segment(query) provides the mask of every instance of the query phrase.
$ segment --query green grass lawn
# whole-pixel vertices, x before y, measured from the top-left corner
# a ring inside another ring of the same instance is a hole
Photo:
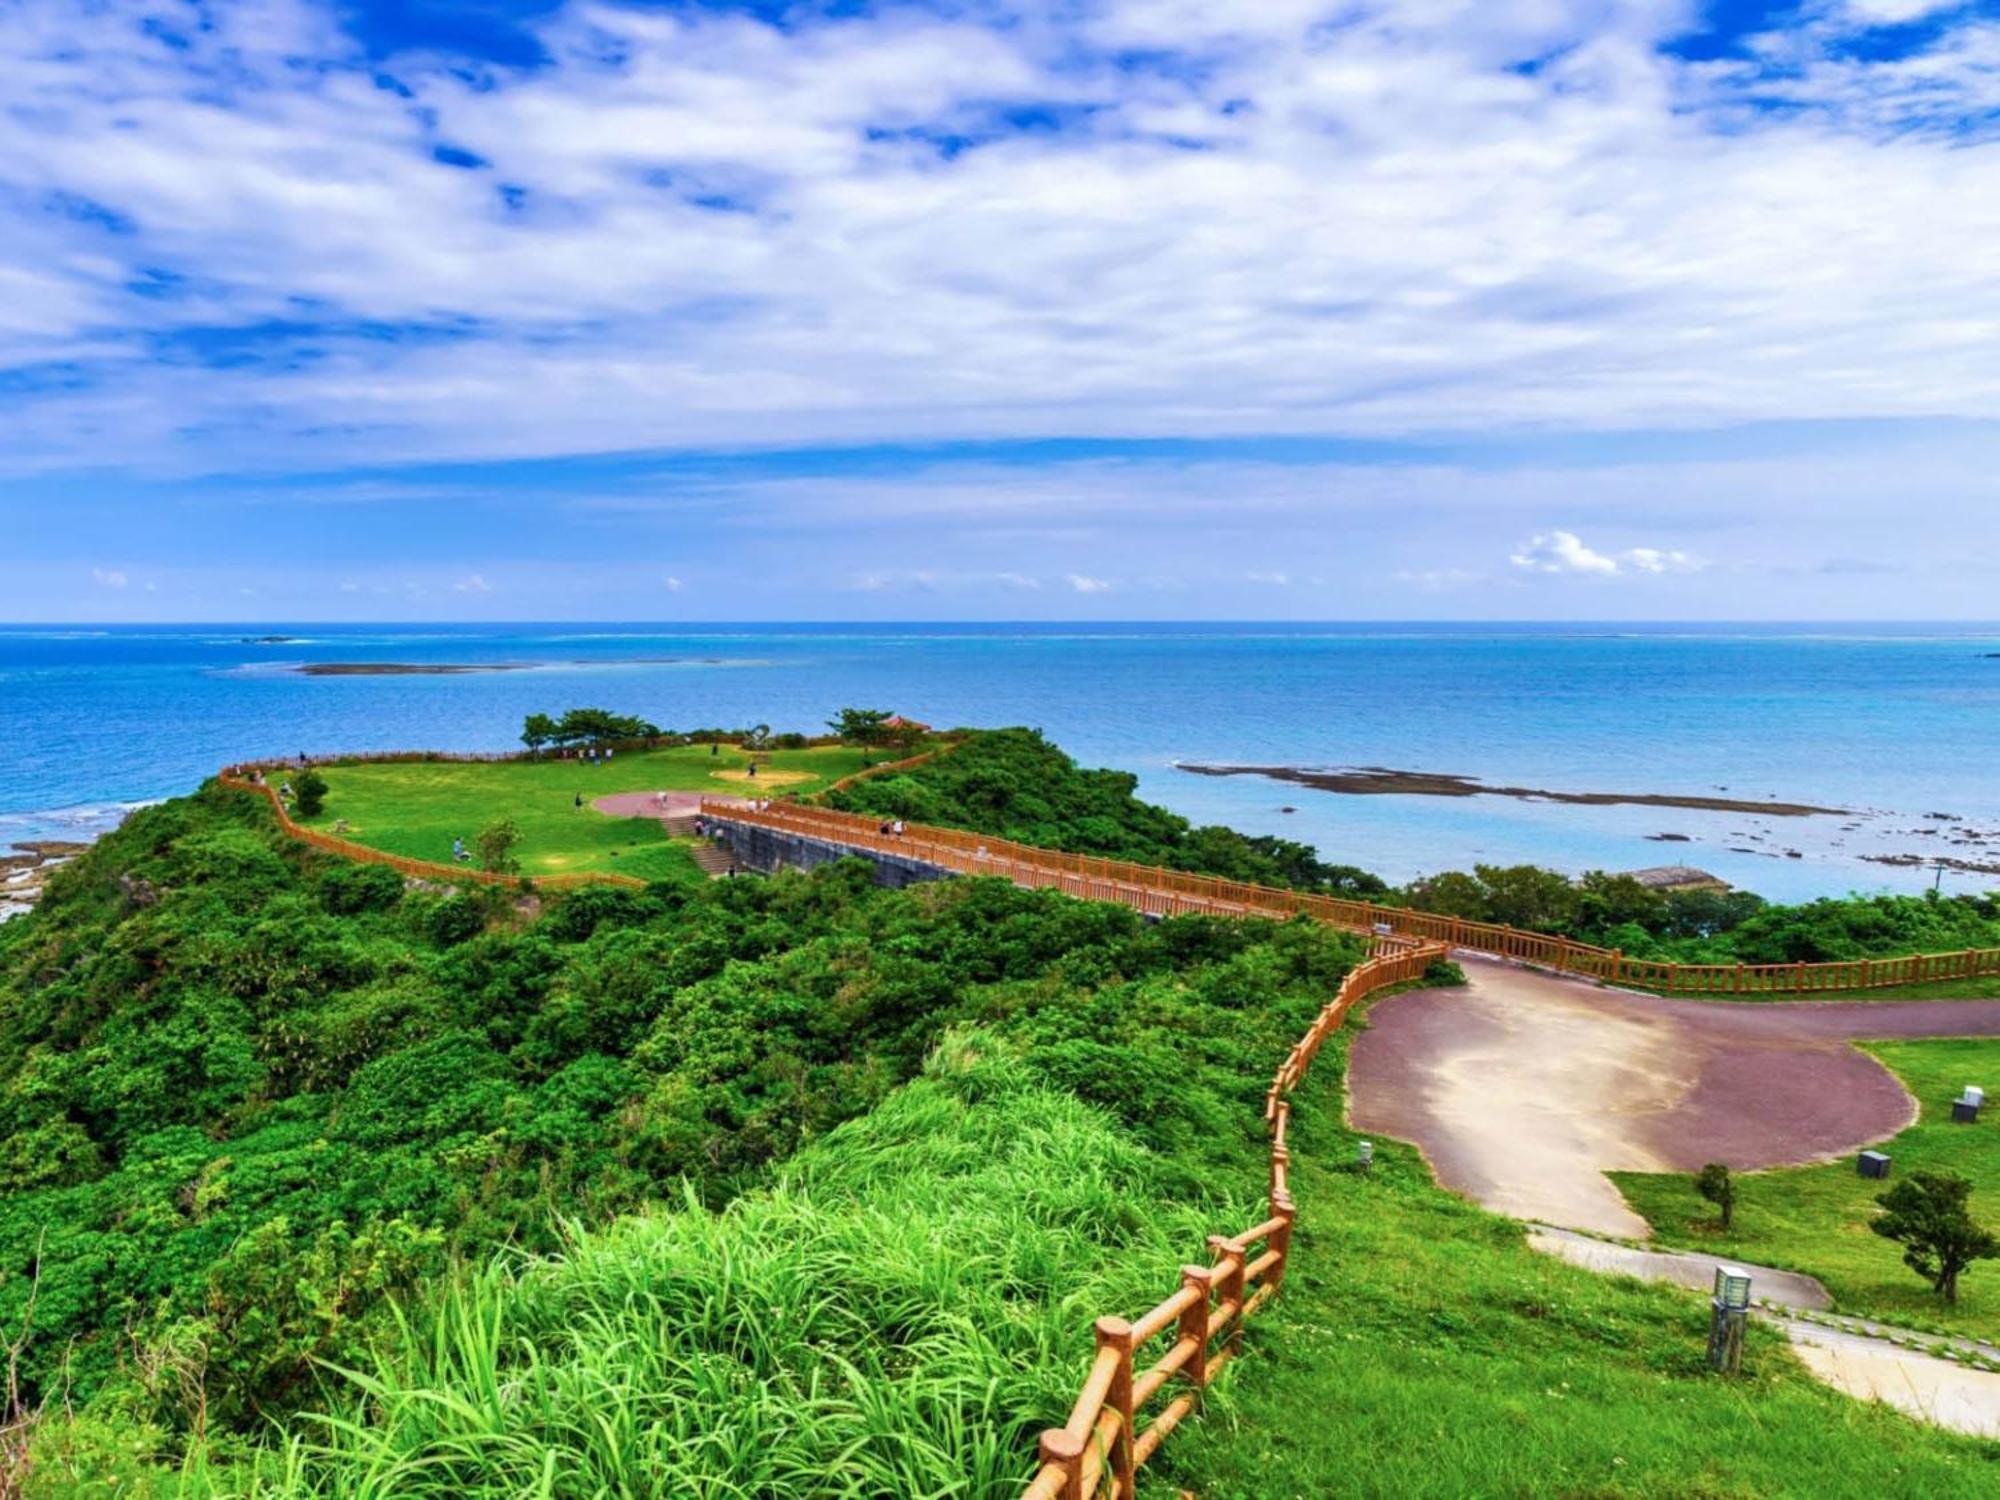
[[[407,857],[450,863],[454,837],[471,844],[481,828],[503,817],[512,819],[523,833],[518,857],[529,876],[608,871],[656,881],[699,878],[685,845],[669,839],[656,819],[608,817],[589,808],[590,800],[614,792],[673,790],[744,796],[756,791],[810,793],[863,768],[863,751],[846,746],[762,753],[757,781],[743,780],[750,756],[731,746],[692,745],[616,756],[608,763],[555,759],[489,763],[434,762],[331,764],[320,767],[330,789],[321,814],[308,825],[330,831],[344,819],[344,838]],[[577,811],[574,799],[580,792],[587,806]]]
[[[1821,1165],[1739,1175],[1734,1229],[1726,1234],[1717,1226],[1714,1207],[1696,1196],[1686,1175],[1613,1173],[1622,1192],[1665,1244],[1693,1246],[1814,1275],[1826,1284],[1840,1310],[1953,1332],[2000,1339],[2000,1261],[1979,1262],[1962,1277],[1957,1309],[1947,1308],[1901,1261],[1901,1247],[1870,1232],[1876,1196],[1887,1184],[1860,1178],[1852,1156]],[[2000,1224],[2000,1109],[1988,1109],[1977,1125],[1952,1124],[1950,1102],[1969,1083],[2000,1093],[2000,1039],[1876,1042],[1865,1047],[1900,1077],[1920,1103],[1921,1120],[1886,1146],[1896,1178],[1921,1169],[1952,1171],[1975,1183],[1972,1211],[1988,1224]]]
[[[1203,1420],[1183,1425],[1142,1478],[1142,1493],[1163,1497],[1185,1488],[1208,1500],[1272,1500],[1333,1495],[1380,1497],[1589,1496],[1602,1500],[1916,1496],[2000,1493],[2000,1445],[1952,1436],[1837,1394],[1807,1375],[1775,1332],[1753,1325],[1742,1378],[1727,1381],[1705,1371],[1706,1303],[1684,1291],[1586,1272],[1528,1249],[1519,1226],[1439,1190],[1413,1149],[1377,1140],[1375,1169],[1365,1178],[1347,1169],[1357,1136],[1341,1127],[1339,1075],[1351,1027],[1317,1061],[1295,1117],[1293,1182],[1301,1211],[1293,1261],[1281,1299],[1250,1325],[1250,1355],[1225,1374]]]

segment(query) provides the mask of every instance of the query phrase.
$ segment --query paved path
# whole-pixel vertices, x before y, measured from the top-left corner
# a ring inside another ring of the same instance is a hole
[[[1705,1293],[1713,1290],[1715,1267],[1726,1264],[1750,1273],[1755,1298],[1790,1308],[1821,1312],[1832,1306],[1832,1299],[1816,1277],[1697,1252],[1647,1250],[1614,1243],[1553,1226],[1530,1225],[1529,1242],[1536,1249],[1605,1274],[1628,1274],[1648,1280],[1665,1281]]]
[[[1926,1351],[1943,1347],[1966,1348],[1989,1359],[2000,1359],[2000,1348],[1976,1341],[1945,1339],[1857,1319],[1842,1319],[1839,1325],[1788,1315],[1786,1309],[1825,1310],[1832,1303],[1823,1286],[1811,1276],[1728,1260],[1751,1275],[1753,1293],[1762,1304],[1758,1316],[1787,1334],[1804,1366],[1827,1383],[1859,1399],[1881,1401],[1935,1424],[1979,1436],[2000,1437],[2000,1374],[1963,1365]],[[1604,1274],[1627,1274],[1705,1291],[1713,1287],[1714,1268],[1724,1259],[1706,1253],[1640,1250],[1545,1225],[1530,1226],[1529,1243],[1536,1249]]]
[[[1867,1038],[2000,1035],[2000,1000],[1889,1002],[1731,1002],[1670,999],[1617,990],[1493,961],[1464,959],[1468,987],[1411,991],[1376,1004],[1352,1050],[1350,1112],[1355,1127],[1415,1142],[1442,1183],[1506,1214],[1634,1240],[1650,1232],[1603,1174],[1606,1170],[1693,1171],[1712,1159],[1744,1170],[1827,1159],[1893,1135],[1916,1119],[1914,1102],[1890,1072],[1848,1043]]]

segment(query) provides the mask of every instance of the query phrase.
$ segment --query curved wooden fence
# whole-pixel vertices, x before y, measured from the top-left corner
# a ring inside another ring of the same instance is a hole
[[[1680,995],[1805,995],[2000,975],[2000,948],[1846,961],[1780,964],[1686,964],[1638,958],[1563,937],[1400,908],[1040,848],[961,830],[910,824],[899,834],[883,832],[881,820],[797,802],[774,802],[755,809],[704,802],[708,817],[756,823],[862,849],[895,853],[963,873],[997,875],[1029,887],[1055,887],[1082,898],[1115,901],[1157,916],[1193,912],[1288,918],[1302,913],[1350,930],[1409,937],[1570,973],[1602,982]]]
[[[1022,1500],[1087,1500],[1098,1495],[1127,1500],[1136,1493],[1136,1474],[1180,1421],[1194,1409],[1200,1393],[1241,1349],[1244,1322],[1278,1292],[1286,1272],[1296,1211],[1288,1186],[1290,1096],[1321,1048],[1358,1000],[1377,990],[1415,980],[1446,950],[1439,944],[1390,938],[1378,940],[1378,953],[1349,972],[1334,996],[1278,1068],[1267,1098],[1266,1117],[1270,1132],[1269,1218],[1232,1236],[1209,1237],[1210,1263],[1182,1267],[1180,1288],[1135,1320],[1104,1317],[1095,1322],[1096,1355],[1066,1424],[1042,1433],[1038,1453],[1040,1465]]]
[[[266,797],[282,829],[290,836],[311,846],[355,861],[384,865],[412,877],[496,885],[519,885],[525,877],[400,856],[298,824],[290,814],[277,790],[268,783],[224,772],[216,778],[221,786]],[[600,884],[642,889],[647,882],[636,877],[617,874],[579,873],[527,877],[537,889],[562,890]]]

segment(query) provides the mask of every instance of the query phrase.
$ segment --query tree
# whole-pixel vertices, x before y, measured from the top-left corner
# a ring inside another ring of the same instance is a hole
[[[842,741],[866,748],[882,743],[887,736],[886,721],[892,716],[888,711],[848,707],[840,710],[836,718],[826,722]]]
[[[745,748],[761,751],[767,747],[771,738],[771,726],[761,723],[752,727],[745,737]]]
[[[519,828],[512,820],[502,819],[486,826],[477,836],[475,843],[480,864],[483,869],[495,873],[512,873],[518,869],[518,862],[514,857],[514,851],[520,840]]]
[[[1712,1162],[1705,1165],[1696,1176],[1694,1183],[1696,1193],[1719,1208],[1721,1227],[1725,1230],[1732,1228],[1736,1189],[1729,1168],[1724,1163]]]
[[[659,727],[637,716],[621,715],[599,708],[578,708],[566,711],[554,728],[553,741],[565,745],[581,744],[598,745],[608,742],[645,740],[660,737]]]
[[[522,743],[537,755],[542,747],[557,741],[559,730],[557,722],[547,714],[533,713],[526,716],[521,737]]]
[[[1885,1211],[1870,1222],[1871,1231],[1904,1246],[1903,1262],[1929,1282],[1948,1305],[1956,1303],[1958,1277],[1976,1260],[2000,1256],[2000,1239],[1973,1220],[1967,1207],[1972,1184],[1956,1174],[1918,1171],[1875,1199]]]
[[[924,726],[907,720],[893,725],[884,726],[884,737],[898,749],[907,754],[914,751],[928,732]]]
[[[307,769],[294,781],[294,791],[297,811],[300,816],[308,818],[316,817],[322,810],[329,787],[323,777],[315,770]]]

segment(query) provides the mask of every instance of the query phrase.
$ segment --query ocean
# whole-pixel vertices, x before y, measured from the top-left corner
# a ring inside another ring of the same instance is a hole
[[[670,728],[754,724],[816,732],[844,704],[888,708],[939,725],[1038,726],[1083,761],[1136,772],[1141,793],[1196,820],[1289,837],[1395,880],[1480,862],[1536,862],[1571,872],[1688,863],[1778,900],[1870,890],[2000,889],[2000,873],[1935,865],[2000,866],[2000,626],[1082,625],[325,626],[276,624],[217,627],[0,628],[0,841],[91,836],[135,805],[187,791],[225,762],[253,756],[393,748],[514,748],[524,713],[595,705],[640,714]],[[1839,811],[1804,817],[1662,806],[1594,805],[1505,796],[1349,795],[1255,775],[1198,776],[1182,764],[1442,772],[1529,790],[1803,802]],[[449,675],[314,676],[297,668],[324,662],[518,667]]]

